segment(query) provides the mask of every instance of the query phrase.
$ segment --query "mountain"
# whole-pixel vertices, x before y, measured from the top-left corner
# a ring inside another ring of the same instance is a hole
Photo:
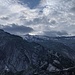
[[[43,73],[48,74],[45,72],[49,72],[47,73],[52,72],[59,71],[63,70],[67,68],[74,67],[75,63],[73,59],[69,56],[71,56],[69,52],[67,54],[66,52],[71,50],[72,52],[72,49],[71,49],[67,46],[61,43],[52,41],[50,40],[49,44],[48,43],[48,40],[46,44],[46,42],[43,38],[43,40],[38,42],[32,41],[26,39],[26,40],[23,38],[19,36],[10,34],[0,29],[0,74],[3,75],[29,75],[38,74],[40,75],[41,72],[42,74],[43,75],[45,74]],[[47,44],[48,46],[50,44],[52,46],[48,47],[47,48]],[[42,42],[43,41],[45,42]]]
[[[70,48],[74,50],[75,48],[75,36],[70,36],[68,37],[58,37],[50,38],[50,39],[55,41],[60,42],[70,47],[72,47]]]
[[[74,36],[70,37],[52,37],[41,35],[26,35],[21,37],[24,37],[22,38],[30,42],[34,42],[33,41],[40,44],[45,47],[53,51],[55,51],[62,54],[62,55],[66,55],[70,58],[74,60],[75,60],[75,49],[74,51],[75,47],[75,43],[74,45],[75,39],[75,37]]]

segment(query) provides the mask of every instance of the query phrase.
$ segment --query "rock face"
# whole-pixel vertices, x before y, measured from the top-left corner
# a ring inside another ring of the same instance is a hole
[[[49,44],[45,41],[44,43],[40,42],[36,42],[34,41],[30,42],[26,40],[25,40],[21,37],[20,36],[12,35],[2,30],[0,30],[0,72],[3,73],[5,71],[9,71],[15,73],[19,72],[23,73],[23,71],[25,75],[27,75],[40,72],[41,71],[50,71],[48,72],[54,71],[58,71],[62,70],[66,68],[72,67],[74,66],[74,62],[70,57],[68,54],[70,53],[66,51],[70,51],[70,49],[72,52],[72,49],[71,49],[67,46],[64,45],[64,44],[57,42],[50,41]],[[47,46],[48,44],[48,48]],[[49,46],[50,44],[50,48]]]
[[[59,53],[59,54],[66,55],[70,58],[74,60],[75,60],[75,49],[74,51],[75,47],[75,42],[74,44],[75,40],[75,39],[74,35],[73,37],[52,37],[44,36],[34,35],[36,36],[32,35],[26,35],[21,37],[24,37],[22,38],[30,42],[35,42],[40,44],[44,47],[50,49],[51,52],[51,50]]]
[[[7,66],[7,70],[8,69],[15,72],[16,71],[22,70],[27,68],[30,62],[31,62],[30,59],[32,57],[28,57],[32,55],[30,55],[31,53],[30,52],[30,48],[28,44],[30,44],[28,42],[23,40],[22,38],[18,36],[12,35],[3,31],[1,32],[0,33],[0,55],[1,53],[0,58],[0,63],[3,65],[0,65],[2,68],[2,69],[6,69]]]

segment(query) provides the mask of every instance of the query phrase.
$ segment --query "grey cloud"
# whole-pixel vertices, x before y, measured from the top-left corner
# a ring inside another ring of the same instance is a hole
[[[7,12],[8,11],[10,11],[6,8],[8,7],[0,6],[0,15],[6,14]],[[7,9],[8,10],[6,10],[6,9]],[[3,12],[2,13],[2,11],[3,11]]]
[[[35,25],[39,24],[48,25],[56,24],[56,21],[51,19],[49,22],[49,19],[46,17],[43,17],[39,18],[35,18],[35,19],[31,21],[31,20],[27,22],[27,21],[24,20],[26,25]]]
[[[64,36],[69,34],[65,31],[46,31],[45,30],[44,35],[53,36],[51,37],[60,36]]]
[[[31,29],[33,28],[27,27],[22,25],[20,26],[13,24],[9,26],[3,26],[3,28],[2,29],[10,33],[17,34],[24,34],[29,33],[35,30]]]
[[[51,20],[50,24],[56,24],[56,21],[55,20]]]
[[[9,18],[7,17],[4,17],[0,18],[2,20],[9,20]]]
[[[0,18],[0,24],[7,25],[7,26],[3,26],[3,29],[9,32],[17,34],[15,33],[30,33],[34,31],[34,32],[36,31],[35,35],[37,33],[39,34],[38,32],[42,32],[40,34],[43,33],[44,30],[45,32],[44,31],[45,35],[53,35],[51,36],[60,35],[58,36],[66,35],[74,31],[75,31],[75,20],[74,22],[75,18],[75,0],[51,0],[53,1],[48,0],[41,0],[41,3],[40,4],[42,5],[42,2],[44,1],[48,1],[44,3],[43,4],[44,5],[46,6],[42,6],[39,5],[34,9],[30,9],[29,7],[25,6],[21,7],[20,9],[22,8],[22,11],[18,9],[17,10],[17,6],[15,10],[13,3],[12,6],[12,8],[8,8],[9,4],[8,5],[7,7],[4,3],[4,1],[2,0],[3,1],[2,4],[1,2],[2,6],[0,6],[0,13],[1,11],[0,15],[6,16],[8,17],[4,17]],[[9,26],[6,24],[13,24],[11,23],[17,24],[19,25],[14,25],[10,26],[12,25]],[[22,13],[26,11],[28,13]],[[32,29],[33,27],[35,30],[35,31]],[[20,25],[21,25],[22,23],[22,26],[17,26]],[[26,27],[26,26],[30,26],[30,27]],[[32,25],[32,28],[29,28],[31,27]],[[4,4],[4,6],[2,5]],[[12,9],[12,13],[11,11]],[[48,16],[47,14],[48,12]],[[33,5],[33,2],[32,3]],[[51,4],[52,3],[54,4]],[[65,31],[62,31],[63,30]],[[68,32],[65,32],[66,31]]]
[[[72,7],[71,10],[73,12],[75,12],[75,7]]]
[[[34,22],[38,24],[38,23],[41,24],[50,24],[47,18],[48,17],[43,16],[45,17],[40,18],[36,18],[33,20],[33,24]]]
[[[47,17],[43,17],[41,18],[36,18],[32,21],[25,22],[29,25],[32,24],[34,25],[39,24],[49,24]]]

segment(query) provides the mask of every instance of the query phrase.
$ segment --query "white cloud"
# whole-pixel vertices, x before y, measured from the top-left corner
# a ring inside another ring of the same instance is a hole
[[[75,30],[71,31],[72,29],[73,28],[69,29],[71,28],[69,27],[72,27],[72,25],[75,25],[75,14],[73,9],[72,9],[74,6],[75,0],[41,0],[39,6],[38,4],[37,8],[33,9],[31,9],[26,5],[24,5],[24,6],[19,3],[19,0],[0,0],[0,24],[5,25],[9,25],[14,23],[18,25],[25,25],[31,27],[35,30],[34,34],[43,34],[44,31],[62,31],[60,30],[65,31],[67,31],[69,33],[74,34],[74,32]],[[7,19],[2,19],[2,18],[6,18]],[[70,29],[70,32],[69,30]]]
[[[5,24],[19,23],[20,23],[20,16],[23,16],[24,19],[28,21],[28,20],[32,20],[39,15],[38,14],[37,12],[39,11],[36,9],[34,10],[33,8],[32,11],[29,7],[21,5],[22,4],[19,4],[17,0],[15,1],[17,2],[10,0],[0,0],[0,5],[1,3],[0,8],[0,18],[4,17],[9,17],[9,21],[8,19],[7,21],[3,23],[4,22],[0,19],[0,23],[4,25]]]

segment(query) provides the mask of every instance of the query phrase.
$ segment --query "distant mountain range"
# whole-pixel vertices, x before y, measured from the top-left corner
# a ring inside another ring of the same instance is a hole
[[[24,39],[30,42],[35,42],[40,44],[45,47],[58,52],[62,54],[64,54],[62,53],[66,54],[70,57],[73,57],[70,59],[73,59],[74,61],[75,57],[75,36],[68,36],[56,37],[52,37],[41,35],[30,35],[26,34],[28,35],[22,36],[23,38]],[[65,49],[66,48],[68,49]]]
[[[75,37],[55,37],[41,36],[35,35],[37,36],[26,35],[21,37],[16,35],[13,35],[8,33],[3,30],[0,29],[0,74],[5,75],[33,75],[37,74],[40,75],[49,75],[45,73],[48,72],[46,73],[51,72],[55,72],[64,70],[75,66],[75,53],[74,46],[75,48],[74,43]]]

